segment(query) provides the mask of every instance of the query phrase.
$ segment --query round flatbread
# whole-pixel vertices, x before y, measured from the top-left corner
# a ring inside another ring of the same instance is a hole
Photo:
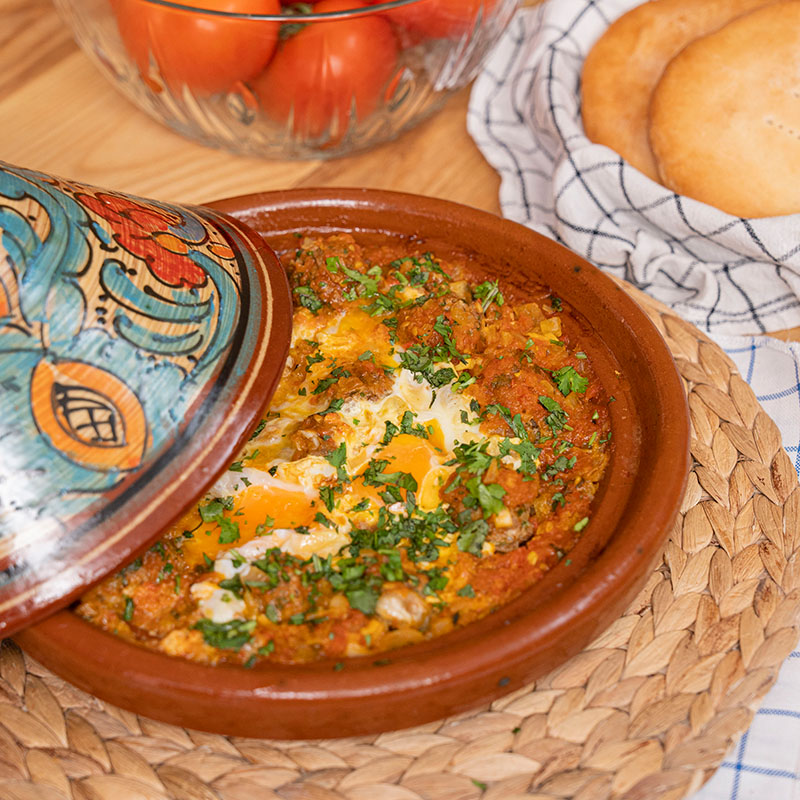
[[[648,140],[647,127],[650,96],[667,63],[690,41],[718,29],[734,18],[765,4],[770,0],[652,0],[629,11],[614,22],[592,48],[584,63],[582,78],[582,116],[585,130],[589,140],[612,148],[631,164],[654,180],[658,180],[658,173]]]
[[[761,217],[800,212],[800,1],[787,0],[763,7],[737,19],[716,32],[691,43],[669,63],[652,96],[649,137],[663,183],[670,188],[738,216]]]

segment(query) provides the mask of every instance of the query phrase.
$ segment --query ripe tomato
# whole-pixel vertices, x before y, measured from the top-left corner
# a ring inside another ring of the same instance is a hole
[[[332,142],[340,139],[350,126],[352,117],[360,121],[375,110],[397,66],[398,46],[390,25],[385,18],[373,15],[339,20],[311,22],[281,43],[268,67],[252,84],[266,115],[286,125],[291,118],[294,134],[300,137],[316,139],[329,132]],[[321,13],[364,8],[365,3],[354,0],[323,0],[314,4],[314,13]],[[303,18],[292,18],[301,23]]]
[[[152,79],[151,55],[164,82],[175,92],[184,85],[197,94],[211,94],[229,89],[234,82],[251,79],[264,68],[275,49],[280,23],[221,17],[156,5],[145,0],[112,0],[119,31],[125,46],[145,79]],[[281,9],[279,0],[198,0],[197,5],[207,9],[234,13],[279,14]]]
[[[386,12],[395,24],[417,35],[416,39],[427,38],[457,38],[471,29],[480,13],[484,17],[491,13],[498,0],[418,0],[418,2]],[[386,0],[370,0],[373,5]]]

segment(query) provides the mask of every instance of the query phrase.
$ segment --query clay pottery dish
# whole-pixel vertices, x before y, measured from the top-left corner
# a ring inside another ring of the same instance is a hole
[[[210,485],[259,418],[265,395],[271,393],[281,373],[290,331],[290,301],[286,277],[275,256],[251,231],[211,209],[179,206],[123,195],[0,163],[0,635],[7,635],[63,606],[153,541],[168,520],[177,518],[197,493]]]
[[[259,665],[249,670],[231,666],[209,667],[147,651],[93,627],[66,610],[21,633],[16,640],[30,654],[70,682],[120,706],[182,726],[241,736],[288,738],[338,737],[412,726],[478,706],[522,686],[573,656],[617,618],[642,585],[660,554],[682,499],[688,469],[689,422],[682,384],[666,345],[641,309],[618,285],[572,252],[522,226],[478,210],[436,199],[372,190],[315,189],[269,193],[226,200],[212,205],[250,225],[277,251],[296,247],[295,233],[349,231],[367,239],[379,233],[413,238],[440,255],[456,249],[477,255],[498,276],[520,288],[533,281],[547,284],[574,309],[586,351],[610,396],[614,449],[586,534],[571,553],[530,590],[486,618],[442,637],[385,653],[382,658],[350,658],[338,670],[331,661],[299,666]]]

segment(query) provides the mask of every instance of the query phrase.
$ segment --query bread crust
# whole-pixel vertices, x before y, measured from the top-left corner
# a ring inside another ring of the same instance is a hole
[[[648,141],[648,112],[651,95],[668,62],[691,41],[718,29],[736,17],[766,4],[770,0],[651,0],[626,13],[614,22],[595,44],[585,60],[582,77],[582,116],[586,134],[591,141],[608,146],[653,180],[659,180],[658,169]]]
[[[764,217],[800,212],[800,0],[782,0],[738,17],[724,27],[687,45],[667,66],[651,97],[649,134],[661,181],[669,188],[741,217]]]

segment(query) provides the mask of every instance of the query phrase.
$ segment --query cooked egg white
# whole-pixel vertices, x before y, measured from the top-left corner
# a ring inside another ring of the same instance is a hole
[[[368,525],[376,520],[382,503],[381,490],[359,479],[373,459],[389,462],[384,471],[410,473],[417,483],[416,501],[421,510],[433,511],[443,503],[442,489],[455,468],[449,464],[456,444],[481,439],[468,398],[446,386],[435,389],[399,364],[400,347],[390,345],[386,328],[361,310],[349,310],[326,322],[310,315],[299,315],[293,335],[295,345],[300,339],[318,341],[325,360],[311,363],[306,370],[305,392],[278,395],[266,423],[235,470],[222,475],[211,490],[211,496],[232,498],[232,518],[238,523],[239,539],[230,547],[219,546],[214,537],[199,531],[183,546],[189,556],[193,551],[197,562],[214,557],[213,574],[193,589],[203,614],[216,622],[228,621],[243,613],[243,604],[230,591],[219,588],[219,582],[250,570],[250,563],[275,547],[298,558],[336,554],[348,541],[352,525]],[[342,431],[338,445],[345,444],[346,461],[341,465],[351,480],[340,484],[332,509],[321,500],[320,488],[337,483],[338,470],[327,457],[313,454],[292,461],[286,460],[288,439],[308,417],[323,410],[308,390],[330,371],[331,360],[352,361],[368,349],[379,364],[391,369],[391,390],[377,401],[357,394],[347,398],[337,412]],[[409,411],[417,434],[424,429],[424,436],[400,431],[384,446],[387,420],[398,428]]]

